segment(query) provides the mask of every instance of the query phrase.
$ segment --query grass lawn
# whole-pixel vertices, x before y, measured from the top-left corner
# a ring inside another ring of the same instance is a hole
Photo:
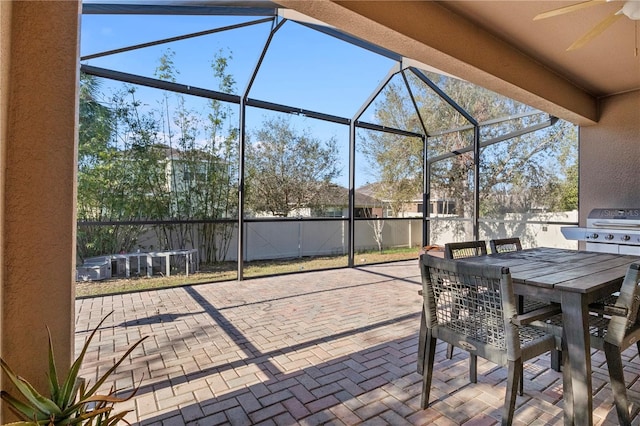
[[[201,266],[201,270],[188,276],[179,274],[168,277],[161,276],[120,278],[101,281],[83,282],[76,283],[76,297],[90,297],[129,292],[163,288],[194,284],[233,280],[237,279],[237,264],[233,262],[228,262],[210,267],[206,265]],[[244,263],[244,277],[248,278],[289,273],[335,268],[346,267],[348,262],[347,256],[339,256],[304,258],[273,261],[256,261]],[[354,259],[356,265],[361,265],[387,262],[417,258],[418,248],[402,248],[375,252],[357,253]]]

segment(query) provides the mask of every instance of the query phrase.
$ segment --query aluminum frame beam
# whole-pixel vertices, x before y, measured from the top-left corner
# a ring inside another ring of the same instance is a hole
[[[143,43],[126,47],[88,55],[80,57],[80,60],[88,60],[106,56],[135,50],[159,45],[188,39],[235,29],[268,22],[273,22],[274,18],[265,18],[259,20],[246,22],[208,30],[192,33],[174,37],[157,40],[151,42]]]
[[[163,2],[151,3],[143,3],[139,1],[133,2],[118,2],[120,3],[84,0],[82,6],[82,14],[120,14],[129,15],[133,14],[178,15],[214,15],[237,16],[277,16],[277,6],[273,3],[269,1],[218,1],[214,3],[210,2],[186,1]]]

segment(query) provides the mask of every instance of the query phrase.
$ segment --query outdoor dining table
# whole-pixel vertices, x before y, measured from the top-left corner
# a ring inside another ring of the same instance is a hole
[[[564,417],[566,425],[593,425],[592,374],[590,344],[590,336],[588,328],[588,304],[600,298],[619,290],[628,267],[632,263],[640,262],[640,257],[636,256],[542,247],[461,259],[457,261],[506,266],[511,272],[515,294],[534,297],[538,300],[561,303],[563,324],[571,326],[565,327],[565,335],[568,352],[568,365],[564,367],[571,369],[571,383],[564,383],[565,411]],[[569,400],[568,393],[573,395],[573,401]]]

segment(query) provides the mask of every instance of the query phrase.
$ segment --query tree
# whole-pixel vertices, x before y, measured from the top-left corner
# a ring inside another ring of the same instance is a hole
[[[193,245],[195,238],[193,226],[179,221],[193,218],[193,169],[198,160],[193,154],[196,149],[195,143],[199,134],[200,118],[198,114],[188,108],[184,95],[178,94],[171,96],[168,92],[163,92],[156,112],[162,131],[160,135],[162,145],[166,146],[166,173],[168,180],[163,187],[154,188],[153,192],[159,196],[167,199],[167,203],[154,211],[156,220],[170,219],[176,222],[156,227],[156,235],[164,248],[174,248],[185,249],[189,245]],[[176,76],[180,74],[174,63],[175,52],[168,48],[160,57],[154,74],[158,79],[172,82],[176,82]]]
[[[246,150],[247,188],[247,206],[255,212],[267,212],[275,216],[287,217],[291,212],[303,208],[313,208],[322,204],[321,195],[329,192],[325,190],[333,179],[339,176],[337,143],[334,137],[325,142],[313,137],[308,129],[299,134],[287,119],[278,118],[265,121],[260,129],[255,133],[256,142],[247,144]]]
[[[229,248],[235,224],[223,220],[237,218],[238,140],[238,129],[230,123],[234,113],[229,105],[218,100],[209,100],[205,112],[197,111],[189,107],[188,99],[182,93],[171,96],[163,93],[158,109],[154,111],[162,129],[159,136],[166,149],[167,182],[164,187],[158,187],[152,191],[161,199],[165,197],[168,201],[156,210],[159,219],[171,219],[176,223],[159,225],[159,236],[167,247],[185,248],[190,245],[200,248],[201,260],[205,263],[213,263],[225,258]],[[234,92],[235,80],[226,70],[232,54],[219,51],[214,54],[211,64],[212,75],[221,91],[229,93]],[[174,63],[175,52],[167,50],[159,59],[155,75],[160,79],[174,82],[179,72]],[[182,222],[196,219],[204,222],[194,225]]]
[[[139,215],[137,204],[131,202],[132,190],[127,174],[127,162],[117,146],[116,136],[118,131],[118,109],[113,103],[100,101],[100,79],[81,73],[80,80],[79,114],[78,180],[77,201],[77,217],[80,222],[102,222],[124,220],[131,220]],[[131,250],[135,245],[143,227],[128,225],[115,225],[107,227],[98,225],[84,225],[78,227],[77,244],[77,252],[80,262],[89,257]]]
[[[358,142],[358,149],[364,156],[369,166],[374,183],[372,185],[374,198],[385,200],[391,210],[391,215],[395,217],[402,216],[406,206],[422,192],[422,183],[421,172],[423,160],[423,143],[420,139],[388,133],[372,131],[364,131]],[[423,132],[418,127],[414,108],[400,85],[391,83],[383,93],[384,101],[378,105],[374,113],[378,122],[388,127]]]
[[[383,218],[379,218],[372,213],[372,209],[364,209],[364,215],[367,219],[367,223],[372,230],[374,240],[378,247],[378,251],[382,253],[382,248],[384,240],[384,235],[383,233],[385,222]]]
[[[236,219],[238,215],[238,193],[237,189],[239,156],[238,141],[239,129],[231,123],[233,116],[233,111],[230,105],[217,100],[210,100],[208,113],[205,122],[206,143],[202,150],[206,152],[205,174],[207,185],[201,186],[202,192],[198,192],[198,217],[213,219]],[[203,261],[208,262],[214,262],[224,260],[229,249],[235,227],[235,223],[223,222],[207,222],[200,225],[199,231],[201,248],[204,252]],[[232,56],[231,52],[225,55],[223,51],[218,51],[214,56],[210,64],[213,76],[218,82],[219,90],[226,93],[233,93],[235,88],[235,81],[232,75],[226,71]]]
[[[559,207],[560,210],[578,210],[578,165],[576,164],[571,165],[567,171],[567,180],[563,184],[560,197],[561,203]]]
[[[480,155],[480,188],[475,188],[473,152],[460,153],[445,160],[431,164],[430,192],[433,197],[455,201],[457,215],[467,218],[472,218],[475,190],[480,192],[480,217],[498,217],[509,212],[525,213],[540,208],[557,208],[561,205],[570,205],[569,194],[575,186],[571,173],[577,158],[575,126],[565,122],[559,122],[554,126],[546,130],[528,134],[482,148]],[[411,193],[413,197],[422,192],[422,142],[387,133],[369,132],[359,139],[359,151],[365,155],[380,189],[379,195],[397,204],[397,211]],[[480,124],[481,142],[528,127],[540,121],[544,114],[527,114],[535,112],[532,108],[455,78],[429,73],[428,77]],[[411,90],[428,133],[427,154],[429,158],[463,149],[473,144],[473,127],[467,119],[411,73],[407,73]],[[392,82],[385,90],[373,113],[380,124],[422,133],[414,106],[403,83]],[[470,235],[472,221],[457,221],[449,223],[459,234]],[[516,117],[506,120],[494,120],[506,117]]]
[[[473,195],[477,189],[480,200],[480,217],[502,217],[506,213],[525,213],[541,209],[547,209],[556,204],[552,198],[550,189],[571,164],[575,164],[577,153],[575,127],[568,123],[560,121],[550,128],[506,140],[481,149],[479,161],[480,165],[480,188],[473,188],[473,153],[462,154],[434,166],[431,177],[432,186],[431,192],[442,192],[455,199],[458,206],[463,206],[464,218],[472,215]],[[480,143],[532,126],[547,118],[544,114],[535,114],[532,108],[487,90],[457,79],[429,73],[430,78],[480,123]],[[472,144],[472,131],[455,131],[447,138],[436,138],[429,145],[429,156],[455,151]],[[429,110],[428,122],[430,127],[445,124],[452,130],[467,124],[460,114],[453,114],[450,107]]]
[[[101,95],[96,77],[83,75],[81,87],[78,211],[79,219],[99,222],[112,221],[158,220],[164,222],[154,227],[159,249],[199,247],[202,262],[213,262],[225,258],[233,233],[238,212],[237,182],[238,178],[238,132],[231,105],[215,100],[208,101],[203,111],[192,108],[187,96],[163,92],[155,106],[142,103],[137,96],[137,87],[124,84],[103,104],[96,101]],[[116,225],[81,227],[78,252],[81,256],[130,251],[136,245],[143,226]],[[236,81],[226,72],[230,55],[225,56],[221,51],[215,54],[211,62],[213,77],[218,80],[220,90],[231,93]],[[175,53],[168,49],[159,59],[155,74],[158,79],[174,82],[179,72],[174,62]],[[203,221],[195,225],[191,223],[194,219]]]

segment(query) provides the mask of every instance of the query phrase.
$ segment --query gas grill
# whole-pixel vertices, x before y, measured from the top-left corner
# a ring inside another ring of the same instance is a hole
[[[589,214],[586,223],[586,227],[562,227],[561,231],[567,240],[586,241],[586,250],[598,252],[626,254],[640,256],[640,208],[623,209],[595,208]]]

